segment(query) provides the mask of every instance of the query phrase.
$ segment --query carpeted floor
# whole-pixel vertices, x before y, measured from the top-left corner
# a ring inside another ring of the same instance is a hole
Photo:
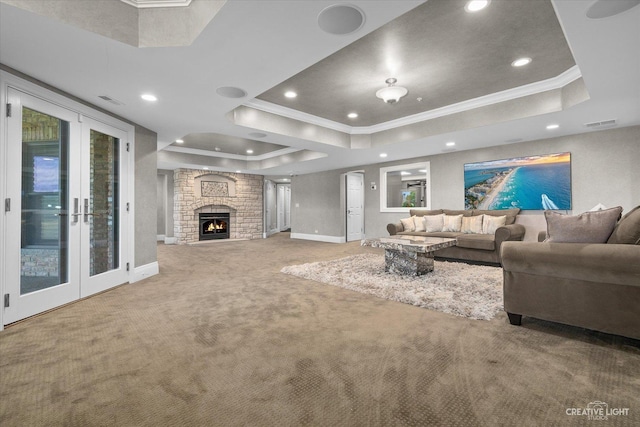
[[[110,291],[17,324],[0,333],[0,426],[353,426],[432,425],[436,426],[640,425],[640,342],[525,318],[522,327],[510,326],[504,314],[489,321],[477,321],[383,299],[279,273],[284,266],[344,257],[361,253],[382,253],[380,249],[361,248],[357,242],[342,245],[289,239],[285,232],[268,239],[197,246],[158,246],[161,275]],[[566,415],[573,408],[585,408],[593,401],[606,402],[610,408],[630,408],[627,415],[610,416],[606,421],[588,421],[586,416]]]

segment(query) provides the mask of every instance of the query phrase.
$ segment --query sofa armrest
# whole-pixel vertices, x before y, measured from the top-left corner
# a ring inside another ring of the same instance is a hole
[[[498,228],[495,233],[495,249],[498,254],[500,253],[500,248],[503,242],[508,241],[523,241],[526,229],[522,224],[510,224]]]
[[[511,242],[504,242],[501,251],[501,263],[505,272],[522,273],[533,275],[606,283],[640,287],[640,245],[622,244],[587,243]]]
[[[538,242],[543,242],[545,241],[547,237],[547,233],[546,230],[545,230],[538,232]]]
[[[401,222],[397,222],[399,223],[389,223],[387,226],[387,231],[388,231],[390,235],[395,235],[400,232],[401,232],[405,229],[404,228]]]

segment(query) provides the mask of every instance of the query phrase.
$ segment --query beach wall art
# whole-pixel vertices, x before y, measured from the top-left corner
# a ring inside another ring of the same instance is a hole
[[[519,208],[523,210],[571,210],[571,156],[569,152],[540,155],[464,164],[465,209],[487,209],[494,210],[514,208]]]

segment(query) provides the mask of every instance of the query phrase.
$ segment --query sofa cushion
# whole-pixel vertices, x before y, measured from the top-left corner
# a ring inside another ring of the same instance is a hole
[[[404,231],[408,231],[410,232],[415,231],[415,223],[413,217],[409,217],[411,218],[404,218],[400,220],[403,226],[404,230]]]
[[[457,215],[449,215],[445,214],[443,217],[443,226],[442,231],[447,232],[461,232],[462,220],[463,214]]]
[[[502,216],[506,216],[506,220],[505,225],[509,225],[515,223],[516,218],[520,211],[520,208],[510,208],[512,209],[490,210],[473,210],[472,215],[476,216],[481,215]]]
[[[414,230],[417,232],[425,231],[424,218],[423,216],[413,216],[414,224]]]
[[[637,206],[625,215],[622,218],[617,224],[607,242],[610,244],[631,244],[640,245],[640,206]]]
[[[411,216],[416,216],[421,217],[431,215],[437,215],[442,213],[442,209],[433,210],[421,209],[410,209],[409,213],[410,213]]]
[[[478,234],[482,233],[482,228],[484,215],[480,215],[482,216],[478,216],[464,217],[462,219],[462,223],[461,232],[467,234]]]
[[[449,238],[454,239],[463,234],[459,232],[433,232],[429,233],[425,232],[409,232],[403,231],[396,234],[401,235],[421,236],[430,237],[434,237]]]
[[[621,207],[613,208],[599,211],[585,212],[576,216],[565,215],[557,212],[549,211],[544,212],[545,218],[547,222],[547,237],[546,242],[561,243],[605,243],[609,239],[622,211]]]
[[[464,234],[457,237],[457,246],[463,248],[477,249],[486,250],[495,250],[495,240],[493,235],[483,234]]]
[[[457,215],[470,216],[472,215],[472,211],[468,210],[453,210],[443,209],[442,212],[443,213],[447,215]]]
[[[438,232],[442,231],[443,227],[443,219],[444,215],[440,214],[438,215],[429,215],[422,217],[425,228],[424,226],[426,232]]]
[[[482,228],[482,234],[487,234],[494,235],[497,229],[502,226],[506,225],[506,216],[497,216],[485,215],[484,218]]]

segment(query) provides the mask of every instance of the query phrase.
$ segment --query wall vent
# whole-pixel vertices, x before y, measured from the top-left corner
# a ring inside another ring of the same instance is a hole
[[[616,119],[609,119],[611,120],[606,120],[602,121],[587,123],[584,125],[588,128],[593,128],[607,126],[612,126],[616,125]]]
[[[99,95],[101,96],[97,96],[100,98],[115,105],[124,105],[124,103],[108,96],[106,95]]]

